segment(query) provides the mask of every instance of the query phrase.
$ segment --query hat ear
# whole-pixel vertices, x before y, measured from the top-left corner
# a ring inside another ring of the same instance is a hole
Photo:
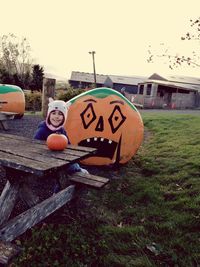
[[[54,100],[51,96],[49,99],[49,103],[53,102]]]

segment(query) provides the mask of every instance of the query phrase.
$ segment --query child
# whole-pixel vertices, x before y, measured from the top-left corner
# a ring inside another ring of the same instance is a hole
[[[48,110],[46,120],[41,122],[39,125],[37,130],[34,136],[34,139],[43,140],[47,140],[47,138],[50,134],[55,133],[60,133],[65,135],[68,139],[69,144],[71,143],[70,142],[66,132],[63,126],[67,117],[68,106],[67,105],[64,101],[60,100],[53,100],[53,98],[49,98]],[[88,173],[88,171],[80,167],[79,163],[74,163],[69,166],[66,170],[68,174],[71,174],[75,172],[79,172]],[[57,180],[53,191],[56,193],[60,190],[60,185],[58,180]]]

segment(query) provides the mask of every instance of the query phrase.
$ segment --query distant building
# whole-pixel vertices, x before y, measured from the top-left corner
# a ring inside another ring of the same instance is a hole
[[[158,74],[154,73],[150,77],[140,76],[128,76],[108,75],[96,74],[97,87],[108,87],[116,90],[120,92],[128,98],[132,102],[137,106],[148,108],[175,108],[179,109],[190,108],[195,108],[200,107],[200,78],[196,78],[184,76],[162,76]],[[92,73],[77,72],[73,71],[70,78],[69,83],[72,87],[77,88],[91,88],[94,83],[94,77]]]
[[[142,82],[147,79],[147,77],[139,76],[127,76],[107,75],[97,74],[96,77],[96,81],[97,87],[105,87],[112,88],[120,92],[122,92],[121,91],[123,87],[123,90],[129,93],[136,94],[138,89],[138,83]],[[71,77],[68,82],[74,88],[86,88],[91,87],[94,83],[94,75],[91,73],[77,72],[73,71],[71,75]]]
[[[169,108],[176,109],[195,108],[200,106],[200,78],[195,78],[183,76],[161,76],[157,74],[153,74],[146,80],[138,84],[138,92],[134,97],[129,95],[129,99],[134,98],[134,102],[141,105],[145,108]]]

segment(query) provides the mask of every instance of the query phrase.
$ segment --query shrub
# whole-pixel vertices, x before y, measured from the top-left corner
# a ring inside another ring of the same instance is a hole
[[[59,94],[58,97],[59,100],[67,101],[80,94],[84,92],[84,90],[82,89],[74,89],[71,88],[67,89],[67,91]]]
[[[25,110],[28,111],[41,111],[42,107],[42,93],[40,92],[25,92],[25,99],[26,105]],[[76,96],[80,94],[85,91],[82,89],[75,89],[69,88],[69,89],[62,91],[57,95],[57,93],[54,99],[58,99],[60,100],[67,101]]]
[[[28,111],[41,111],[42,103],[42,93],[40,92],[34,92],[28,93],[29,92],[25,93],[25,104],[26,102],[25,110]]]

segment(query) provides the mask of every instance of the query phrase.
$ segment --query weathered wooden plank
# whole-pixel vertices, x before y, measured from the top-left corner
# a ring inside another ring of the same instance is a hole
[[[21,151],[18,153],[12,152],[10,149],[10,154],[7,150],[7,153],[0,150],[0,162],[2,166],[8,167],[20,170],[31,173],[35,173],[37,175],[41,176],[45,174],[49,169],[54,170],[55,170],[59,167],[61,167],[70,163],[72,163],[78,160],[80,158],[77,156],[73,157],[73,159],[69,161],[70,160],[63,160],[62,157],[57,157],[62,159],[52,158],[50,156],[52,154],[49,154],[49,157],[45,154],[40,156],[33,153],[31,153],[33,154],[28,156],[25,152]]]
[[[81,157],[82,158],[88,155],[88,152],[81,151],[77,150],[66,149],[63,151],[58,151],[60,152],[55,151],[51,151],[47,148],[46,144],[40,145],[42,144],[38,144],[33,141],[27,143],[27,141],[23,141],[23,139],[20,143],[20,146],[16,147],[16,140],[12,139],[7,139],[5,136],[4,138],[0,138],[0,139],[2,146],[0,147],[0,151],[3,151],[17,155],[24,155],[24,157],[33,158],[32,154],[35,153],[35,159],[43,161],[44,161],[43,156],[44,154],[50,162],[52,160],[52,158],[64,160],[68,160],[70,162],[75,161]],[[28,146],[25,150],[24,146],[25,147]]]
[[[0,264],[8,264],[11,259],[20,253],[21,249],[19,246],[12,244],[9,242],[4,242],[0,241]]]
[[[12,116],[19,114],[15,112],[1,111],[0,110],[0,114],[2,115],[9,116],[7,117]],[[4,103],[6,103],[5,101]],[[1,103],[0,102],[0,104],[1,104]]]
[[[53,156],[54,154],[49,151],[47,151],[40,149],[38,151],[38,148],[34,146],[31,146],[29,145],[28,149],[25,149],[23,145],[19,146],[18,147],[14,146],[15,143],[9,142],[9,140],[5,140],[7,141],[1,142],[0,151],[4,152],[25,158],[32,159],[30,160],[36,161],[43,162],[51,164],[55,164],[55,159],[57,166],[62,165],[67,162],[70,162],[70,158],[69,160],[67,160],[65,155],[64,159],[59,159]],[[72,160],[74,160],[74,156],[73,158],[72,156]],[[76,159],[77,159],[77,155],[75,158]]]
[[[96,151],[98,149],[90,147],[87,147],[75,145],[70,144],[72,145],[69,145],[69,148],[73,150],[78,150],[87,152],[91,152],[92,153]]]
[[[73,174],[76,175],[80,177],[80,178],[82,177],[96,181],[104,183],[104,184],[109,182],[110,180],[107,178],[100,176],[89,174],[84,173],[80,172],[75,173]]]
[[[70,149],[68,146],[67,149],[62,152],[67,156],[67,155],[71,155],[76,156],[83,157],[89,154],[87,153],[89,152],[83,151]]]
[[[42,176],[48,173],[49,173],[50,170],[53,171],[57,170],[60,167],[66,166],[70,163],[76,162],[76,161],[81,158],[77,156],[71,161],[65,160],[60,160],[53,158],[54,159],[49,159],[45,154],[41,159],[34,155],[34,153],[30,156],[29,157],[25,157],[21,151],[19,156],[12,154],[12,152],[8,153],[4,152],[2,152],[0,148],[0,164],[3,166],[33,174],[40,176]],[[50,154],[48,155],[51,155],[51,151]]]
[[[14,118],[14,116],[18,113],[6,112],[1,112],[0,110],[0,120],[9,120]]]
[[[55,154],[53,154],[53,157],[59,159],[66,159],[71,162],[69,163],[73,163],[90,156],[90,154],[86,152],[82,153],[75,153],[74,155],[69,153],[68,154],[68,149],[65,151],[67,152],[61,153],[59,151],[57,155]],[[53,152],[53,153],[57,153],[58,152]]]
[[[63,151],[52,151],[48,150],[44,153],[43,154],[43,155],[48,156],[48,155],[56,159],[67,160],[72,163],[88,155],[88,153],[84,152],[86,153],[75,153],[77,154],[68,153],[68,149],[67,149]]]
[[[8,180],[4,188],[0,197],[0,225],[7,221],[12,211],[16,201],[18,195],[19,189],[19,184],[11,184]]]
[[[22,234],[28,229],[35,225],[68,202],[72,199],[74,192],[75,187],[76,186],[72,185],[47,199],[28,210],[17,216],[13,219],[10,220],[4,227],[0,229],[0,240],[7,241],[11,241],[15,239],[17,237]]]
[[[16,155],[11,153],[7,153],[0,150],[0,162],[2,166],[7,167],[8,167],[38,175],[38,176],[42,176],[49,172],[49,170],[53,171],[60,167],[66,166],[71,163],[75,162],[81,158],[77,156],[72,159],[74,160],[65,160],[54,158],[53,159],[44,154],[41,159],[41,161],[39,155],[38,157],[33,154],[26,157],[24,156],[22,152],[18,154],[22,154],[20,155]],[[59,155],[58,158],[60,158]]]
[[[39,176],[43,176],[47,170],[49,170],[51,166],[48,164],[43,162],[35,161],[25,158],[0,151],[0,162],[2,166],[7,167],[26,172],[35,174]]]
[[[9,133],[4,134],[6,133],[0,133],[0,139],[4,140],[2,139],[6,138],[7,139],[20,140],[29,141],[33,140],[33,139],[19,135],[15,134],[17,135],[13,134],[9,134]],[[42,143],[44,143],[43,141]]]
[[[99,189],[106,185],[109,181],[109,179],[102,177],[94,175],[81,173],[77,172],[79,173],[75,173],[69,176],[69,180],[72,182],[89,186]]]
[[[8,139],[19,140],[31,143],[32,142],[36,144],[36,143],[41,145],[45,145],[46,147],[46,142],[44,141],[31,139],[26,137],[15,135],[0,133],[0,141],[1,139],[3,140],[4,138]],[[68,149],[71,150],[80,151],[84,152],[91,153],[95,152],[97,150],[96,148],[86,147],[74,145],[68,145],[68,147],[65,151],[64,149],[64,154]]]
[[[78,177],[78,176],[76,177],[74,176],[69,179],[72,182],[84,185],[90,186],[96,188],[101,188],[105,185],[103,183],[89,179],[82,177]]]

